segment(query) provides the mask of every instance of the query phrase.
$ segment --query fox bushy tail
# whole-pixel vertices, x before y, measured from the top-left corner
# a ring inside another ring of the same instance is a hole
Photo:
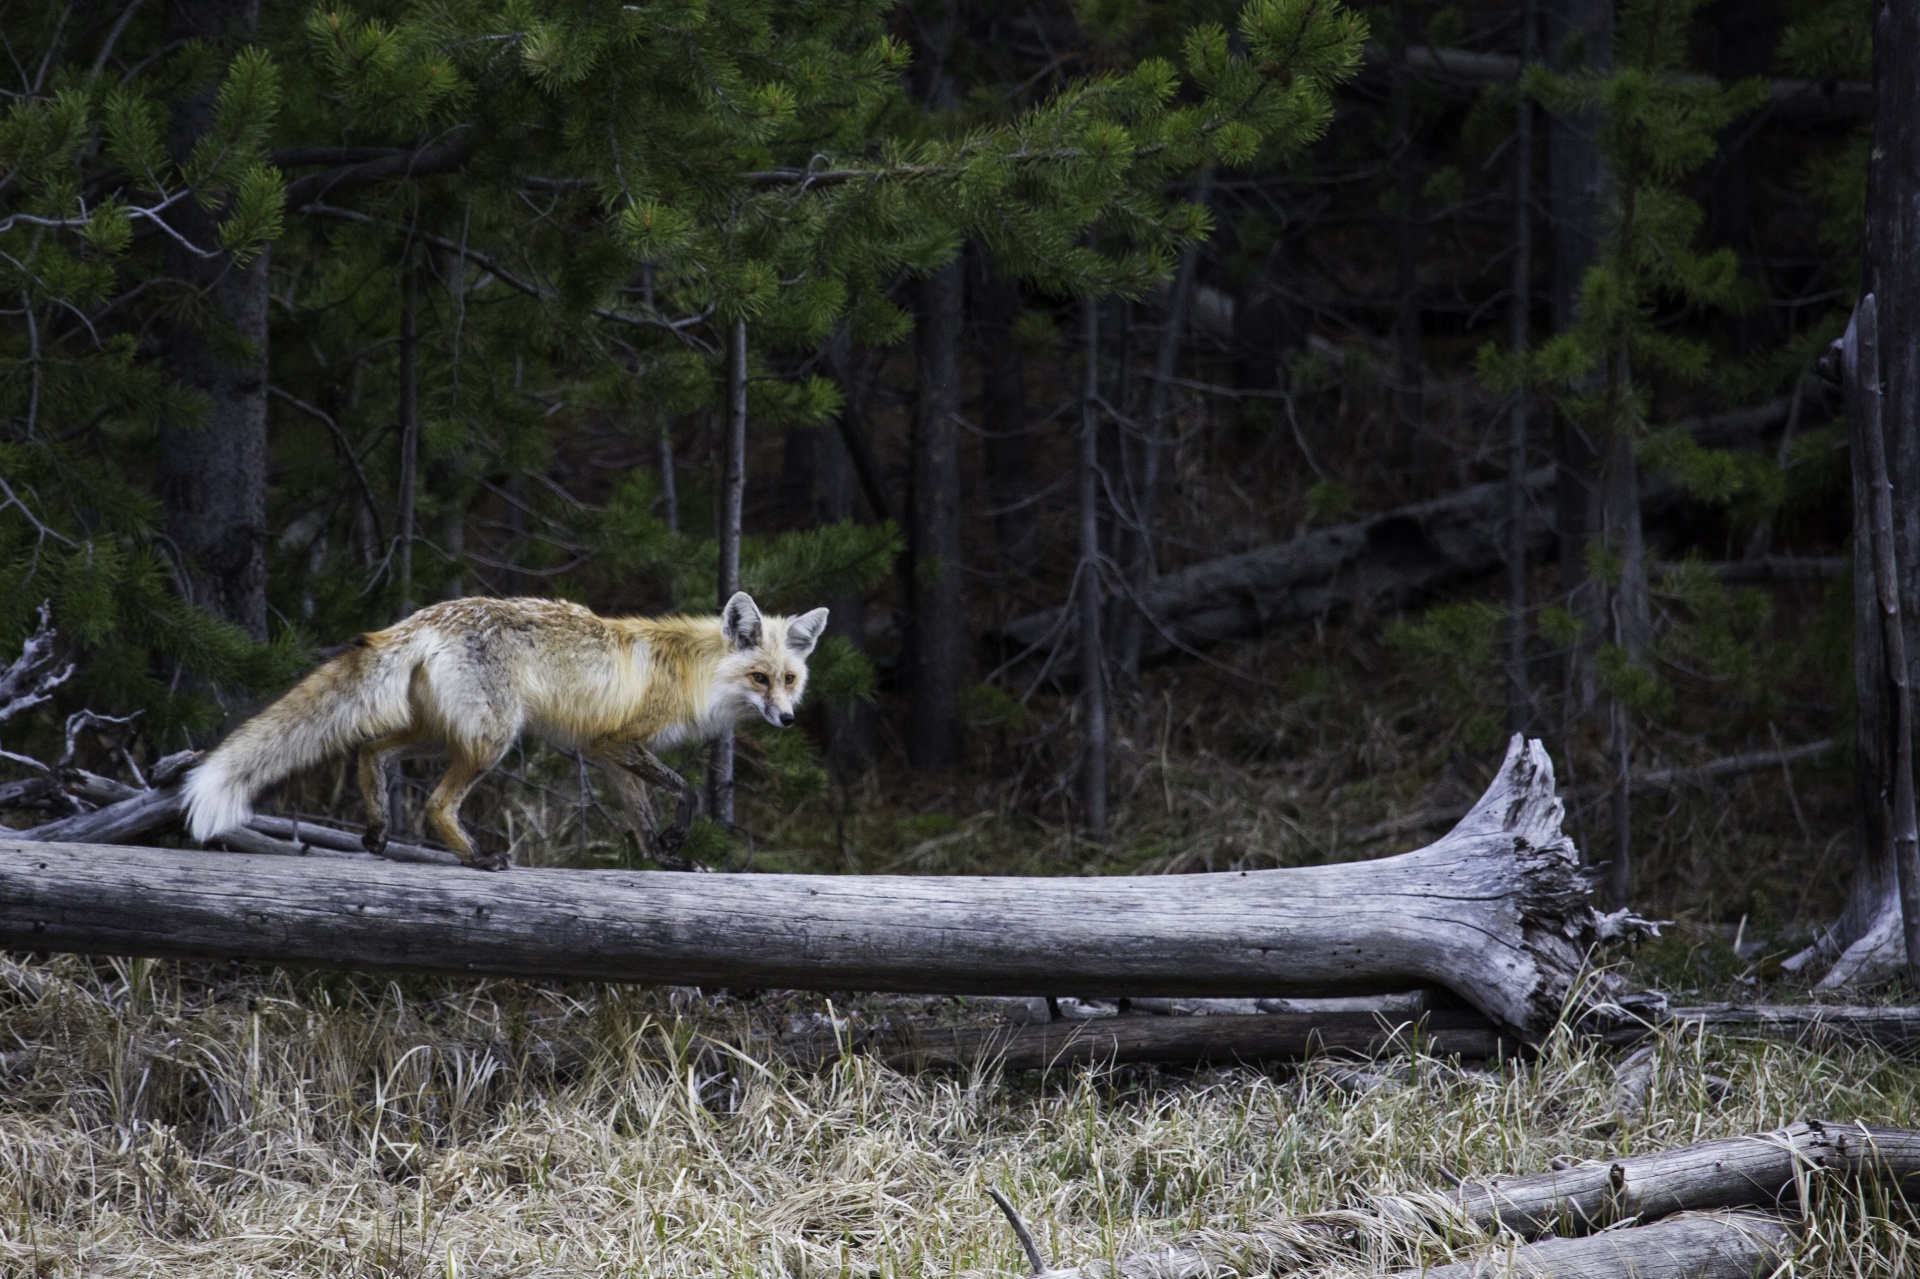
[[[185,778],[184,789],[188,828],[199,842],[245,824],[252,816],[252,799],[263,789],[321,761],[404,727],[409,720],[408,687],[415,662],[408,644],[373,646],[364,641],[319,667],[277,701],[239,727]]]

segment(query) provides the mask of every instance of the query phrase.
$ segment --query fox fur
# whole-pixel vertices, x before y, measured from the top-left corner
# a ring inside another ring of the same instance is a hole
[[[470,865],[502,869],[505,854],[479,855],[457,819],[459,806],[474,783],[494,766],[523,731],[595,757],[622,783],[629,773],[650,781],[686,784],[651,756],[650,750],[713,737],[753,712],[779,727],[789,724],[807,685],[809,656],[828,620],[824,607],[796,617],[764,616],[745,592],[733,595],[719,616],[605,619],[576,604],[549,599],[461,599],[425,607],[389,629],[364,635],[234,732],[187,777],[184,793],[189,830],[196,840],[206,841],[250,821],[253,800],[263,789],[329,758],[358,748],[370,849],[385,846],[385,767],[396,751],[421,744],[446,748],[450,766],[426,805],[425,824]],[[623,802],[632,799],[630,782],[620,789]]]

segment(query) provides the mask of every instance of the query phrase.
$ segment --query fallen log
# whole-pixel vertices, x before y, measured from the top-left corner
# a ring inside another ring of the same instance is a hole
[[[1594,1162],[1530,1176],[1469,1181],[1456,1188],[1448,1198],[1466,1220],[1483,1229],[1501,1228],[1529,1238],[1548,1233],[1587,1233],[1631,1218],[1650,1220],[1685,1211],[1749,1207],[1777,1209],[1795,1204],[1808,1171],[1823,1169],[1849,1179],[1869,1178],[1903,1194],[1920,1189],[1920,1131],[1810,1122],[1756,1135],[1705,1142],[1672,1150]]]
[[[1245,1008],[1200,1011],[1200,1015],[1124,1015],[1050,1021],[1022,1019],[956,1024],[933,1018],[913,1018],[813,1033],[782,1043],[776,1051],[789,1065],[812,1067],[850,1053],[868,1054],[900,1070],[997,1067],[1009,1070],[1092,1064],[1184,1063],[1257,1063],[1301,1060],[1328,1054],[1371,1057],[1417,1050],[1432,1056],[1482,1060],[1521,1054],[1525,1047],[1475,1010],[1433,1007],[1430,1000],[1403,995],[1349,1000],[1132,1000],[1133,1009],[1151,1011],[1155,1005],[1273,1005],[1272,1012]],[[1672,1007],[1652,1017],[1596,1028],[1597,1037],[1616,1049],[1640,1044],[1661,1027],[1692,1027],[1814,1044],[1872,1044],[1898,1053],[1920,1049],[1920,1008],[1721,1004]]]
[[[102,804],[100,808],[22,830],[5,830],[5,837],[26,842],[76,844],[127,844],[179,822],[184,805],[177,780],[200,756],[189,751],[160,761],[153,772],[156,785],[144,789],[76,770],[62,788],[65,792]],[[368,856],[358,833],[309,821],[257,814],[244,827],[225,833],[218,842],[238,852],[294,856],[345,854]],[[378,857],[391,861],[450,866],[461,864],[453,852],[389,840]]]
[[[849,1051],[869,1053],[899,1070],[996,1068],[1012,1070],[1153,1062],[1191,1064],[1296,1060],[1331,1053],[1371,1056],[1416,1049],[1431,1055],[1481,1060],[1518,1054],[1524,1046],[1473,1010],[1449,1008],[1406,1018],[1370,1012],[1266,1013],[1188,1017],[1132,1016],[1023,1025],[947,1026],[917,1020],[898,1027],[883,1025],[857,1034],[821,1034],[784,1047],[781,1056],[791,1065],[806,1067],[832,1060]]]
[[[1278,624],[1313,620],[1345,608],[1402,608],[1450,585],[1495,572],[1505,563],[1508,491],[1505,481],[1494,481],[1336,526],[1306,531],[1290,539],[1207,560],[1158,577],[1140,591],[1137,602],[1148,620],[1142,635],[1142,656],[1150,658],[1259,634]],[[1047,609],[1008,621],[1000,633],[1011,655],[1052,653],[1051,671],[1063,681],[1072,680],[1074,628],[1065,625],[1058,609]],[[1698,417],[1674,425],[1704,444],[1746,439],[1786,422],[1793,402],[1785,398],[1759,406]],[[1542,467],[1525,476],[1525,544],[1529,556],[1542,553],[1554,543],[1550,516],[1557,477],[1553,467]],[[1643,492],[1643,508],[1650,512],[1671,505],[1683,495],[1675,484],[1650,481]]]
[[[1554,1239],[1503,1250],[1470,1261],[1403,1272],[1392,1279],[1751,1279],[1766,1275],[1792,1255],[1797,1237],[1793,1228],[1780,1218],[1747,1212],[1711,1212],[1675,1216],[1653,1224],[1584,1238]]]
[[[276,962],[549,978],[813,989],[1005,994],[1064,989],[1088,995],[1323,995],[1444,986],[1503,1027],[1534,1036],[1554,1025],[1594,945],[1642,926],[1626,914],[1598,915],[1562,818],[1545,747],[1516,737],[1480,804],[1436,844],[1396,857],[1343,865],[1160,877],[1052,878],[764,875],[690,876],[678,873],[520,869],[501,875],[389,864],[0,841],[0,947],[153,956],[243,957]]]
[[[1326,1252],[1336,1236],[1363,1236],[1370,1221],[1536,1237],[1551,1229],[1577,1236],[1523,1245],[1471,1262],[1408,1273],[1429,1276],[1546,1275],[1616,1279],[1717,1275],[1748,1277],[1768,1255],[1777,1260],[1791,1247],[1791,1234],[1779,1218],[1749,1212],[1797,1210],[1804,1183],[1822,1175],[1869,1182],[1903,1195],[1920,1191],[1920,1131],[1810,1121],[1773,1132],[1713,1141],[1524,1177],[1468,1182],[1443,1195],[1377,1196],[1363,1210],[1270,1220],[1236,1232],[1220,1232],[1138,1251],[1113,1261],[1047,1271],[1044,1279],[1205,1279],[1240,1255],[1306,1261]],[[1637,1216],[1644,1224],[1585,1237],[1589,1231]],[[1750,1234],[1775,1252],[1747,1251],[1739,1236]],[[1719,1221],[1719,1227],[1682,1224]]]

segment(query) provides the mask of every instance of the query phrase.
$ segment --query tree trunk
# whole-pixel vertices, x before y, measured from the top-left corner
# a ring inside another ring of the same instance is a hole
[[[1391,103],[1392,129],[1392,167],[1397,172],[1396,249],[1397,301],[1395,332],[1398,361],[1396,397],[1398,421],[1409,464],[1417,467],[1422,459],[1423,407],[1419,290],[1420,184],[1412,133],[1412,84],[1407,62],[1409,34],[1405,0],[1393,0],[1394,45]]]
[[[129,955],[246,957],[275,962],[526,977],[816,989],[1005,994],[1068,991],[1089,995],[1313,995],[1445,986],[1497,1023],[1534,1038],[1555,1025],[1586,969],[1588,949],[1632,923],[1594,913],[1573,846],[1559,830],[1562,813],[1545,748],[1516,738],[1480,804],[1443,840],[1410,854],[1347,865],[1166,877],[695,876],[665,872],[523,870],[481,876],[455,869],[0,840],[0,947]]]
[[[1618,581],[1606,593],[1610,638],[1633,666],[1643,662],[1650,637],[1650,594],[1645,555],[1642,502],[1634,437],[1622,426],[1615,424],[1603,478],[1603,541],[1618,567]],[[1631,817],[1632,733],[1630,710],[1615,694],[1605,697],[1615,782],[1612,798],[1613,854],[1607,875],[1610,900],[1618,908],[1626,905],[1630,894],[1632,839]],[[1617,395],[1630,394],[1630,382],[1621,374]]]
[[[1515,390],[1510,414],[1507,447],[1507,477],[1506,566],[1509,616],[1507,620],[1507,716],[1509,732],[1525,732],[1531,718],[1532,700],[1527,665],[1527,540],[1528,394],[1524,378]],[[1517,91],[1514,173],[1514,259],[1510,288],[1510,347],[1517,363],[1524,363],[1529,348],[1532,292],[1532,203],[1534,105],[1523,91]],[[1530,67],[1536,56],[1537,0],[1522,0],[1520,70]]]
[[[674,435],[674,422],[670,419],[663,419],[659,425],[657,439],[657,465],[661,491],[662,517],[667,531],[672,534],[680,533],[680,520]]]
[[[1081,825],[1086,838],[1103,843],[1107,835],[1108,778],[1107,773],[1108,723],[1106,652],[1102,638],[1103,568],[1100,551],[1099,382],[1099,303],[1089,296],[1081,300],[1084,369],[1078,466],[1079,557],[1074,587],[1078,600],[1082,748],[1081,769]]]
[[[395,553],[398,559],[398,577],[400,588],[400,614],[403,618],[413,611],[413,556],[415,536],[418,457],[420,440],[417,356],[418,339],[417,314],[419,283],[417,270],[409,267],[403,273],[399,344],[399,427],[398,508]]]
[[[1565,332],[1574,325],[1584,277],[1596,260],[1603,233],[1603,206],[1608,174],[1595,137],[1602,121],[1598,112],[1548,117],[1549,219],[1553,239],[1552,316],[1555,332]],[[1562,413],[1556,421],[1555,450],[1557,471],[1556,524],[1559,545],[1561,589],[1593,634],[1603,633],[1600,603],[1588,587],[1587,556],[1589,539],[1599,529],[1601,443]],[[1544,0],[1545,47],[1556,70],[1569,71],[1584,67],[1603,72],[1611,65],[1612,0]],[[1574,671],[1575,704],[1586,702],[1587,673]]]
[[[816,520],[825,523],[851,522],[859,519],[859,483],[844,432],[815,431],[810,432],[814,447],[812,474],[814,480],[813,509]],[[844,707],[830,706],[825,710],[827,755],[835,773],[843,782],[864,772],[874,759],[876,730],[874,706],[868,701],[855,699]],[[865,625],[866,599],[857,589],[833,592],[826,600],[834,630],[865,655],[869,649]],[[828,341],[828,365],[845,394],[843,413],[858,419],[861,391],[854,374],[844,329]]]
[[[1118,558],[1133,595],[1118,615],[1120,623],[1114,662],[1117,679],[1130,689],[1137,685],[1143,637],[1155,622],[1138,608],[1157,571],[1154,538],[1168,442],[1168,422],[1173,386],[1198,273],[1200,246],[1197,242],[1184,248],[1167,294],[1164,321],[1156,347],[1144,408],[1139,419],[1144,434],[1139,451],[1141,466],[1133,512],[1138,525],[1123,540],[1124,553]],[[1209,167],[1197,178],[1191,199],[1204,207],[1210,198],[1214,174]]]
[[[1902,597],[1903,572],[1900,565],[1894,494],[1890,477],[1881,372],[1883,365],[1876,296],[1870,293],[1861,300],[1843,344],[1846,381],[1864,407],[1858,416],[1863,430],[1853,443],[1866,454],[1869,488],[1864,500],[1868,506],[1883,678],[1876,694],[1881,709],[1875,718],[1890,731],[1879,751],[1891,774],[1874,798],[1886,829],[1887,853],[1895,872],[1908,978],[1920,985],[1920,833],[1916,832],[1913,745],[1913,703]]]
[[[746,466],[748,363],[748,336],[744,318],[733,322],[728,348],[727,409],[723,455],[722,496],[719,513],[717,602],[720,610],[740,587],[740,558]],[[716,820],[731,828],[735,820],[734,767],[734,737],[730,728],[719,735],[712,746],[709,780],[709,813]]]
[[[169,236],[165,248],[167,276],[202,297],[205,307],[171,307],[162,340],[164,369],[172,380],[206,400],[204,420],[160,423],[156,485],[195,605],[242,627],[254,640],[266,639],[268,255],[264,247],[242,264],[218,246],[218,214],[191,198],[175,202],[167,216],[172,229],[194,245],[219,251],[203,258]],[[257,27],[257,6],[244,0],[174,1],[164,19],[169,41],[204,40],[218,51]],[[175,160],[184,162],[215,121],[218,78],[214,76],[176,96],[168,112],[169,147]]]
[[[964,272],[958,260],[934,273],[922,285],[923,306],[918,332],[920,387],[913,427],[910,532],[909,669],[911,673],[911,716],[908,733],[909,761],[919,772],[949,772],[959,761],[955,705],[966,655],[966,620],[963,614],[959,450],[960,348],[964,315]]]
[[[1920,186],[1920,123],[1909,106],[1920,93],[1920,9],[1884,3],[1877,6],[1873,41],[1875,109],[1869,160],[1864,293],[1876,298],[1880,431],[1893,493],[1894,546],[1904,645],[1910,663],[1920,662],[1920,489],[1920,316],[1920,211],[1912,195]],[[1905,962],[1904,930],[1889,808],[1897,751],[1890,704],[1875,566],[1867,417],[1871,405],[1847,367],[1843,351],[1842,375],[1848,394],[1853,510],[1856,723],[1855,730],[1855,870],[1848,902],[1824,950],[1841,954],[1820,985],[1828,988],[1886,980]],[[1796,957],[1796,963],[1813,961],[1815,950]],[[1908,687],[1920,674],[1910,665]]]
[[[1034,465],[1034,438],[1029,432],[1025,360],[1012,329],[1023,307],[1020,282],[995,269],[985,252],[970,252],[972,313],[979,332],[981,371],[981,420],[986,476],[991,496],[999,572],[1009,576],[1015,588],[1031,575],[1041,556]]]

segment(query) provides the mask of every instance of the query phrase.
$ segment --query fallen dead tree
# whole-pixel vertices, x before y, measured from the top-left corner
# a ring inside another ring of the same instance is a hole
[[[1289,540],[1206,561],[1157,578],[1142,591],[1139,603],[1150,622],[1142,635],[1142,656],[1153,657],[1259,633],[1279,623],[1309,620],[1346,606],[1401,606],[1453,582],[1485,574],[1503,562],[1502,530],[1508,498],[1505,483],[1492,482],[1346,524],[1307,531]],[[1052,650],[1056,669],[1068,672],[1075,638],[1056,608],[1008,622],[1002,635],[1014,652]],[[1554,485],[1554,470],[1546,466],[1526,478],[1528,519],[1525,534],[1529,555],[1545,551],[1553,534],[1546,515]]]
[[[1452,1009],[1399,1018],[1361,1011],[1264,1013],[1195,1017],[1131,1016],[1019,1026],[943,1026],[921,1021],[852,1033],[825,1033],[786,1047],[782,1055],[791,1065],[814,1065],[849,1051],[870,1053],[898,1070],[997,1067],[1009,1070],[1040,1069],[1102,1063],[1219,1063],[1295,1060],[1328,1053],[1368,1056],[1415,1048],[1433,1055],[1483,1059],[1519,1053],[1523,1045],[1474,1010]]]
[[[1769,1132],[1577,1165],[1535,1175],[1468,1181],[1448,1192],[1376,1197],[1361,1207],[1321,1216],[1285,1218],[1138,1251],[1113,1261],[1045,1271],[1046,1279],[1202,1279],[1248,1255],[1287,1262],[1321,1259],[1342,1240],[1416,1228],[1456,1233],[1463,1228],[1516,1241],[1472,1261],[1407,1273],[1463,1279],[1473,1276],[1559,1276],[1563,1279],[1676,1279],[1703,1276],[1749,1279],[1764,1262],[1784,1260],[1794,1245],[1794,1227],[1777,1215],[1799,1211],[1807,1186],[1820,1177],[1867,1183],[1904,1196],[1920,1189],[1920,1131],[1811,1121]],[[1573,1237],[1528,1243],[1552,1232]]]
[[[32,781],[40,782],[39,792],[93,802],[97,807],[23,830],[4,830],[4,838],[25,843],[91,844],[127,844],[179,824],[183,808],[180,780],[199,759],[198,752],[183,752],[158,760],[147,778],[152,784],[142,789],[77,769],[60,768]],[[359,834],[321,823],[274,816],[255,816],[246,827],[225,833],[218,842],[240,852],[293,856],[340,854],[366,855]],[[459,865],[455,853],[390,840],[380,855],[387,860],[427,864]]]
[[[278,858],[0,840],[0,947],[134,955],[243,957],[278,962],[534,977],[810,989],[1022,994],[1041,989],[1128,995],[1319,995],[1443,986],[1503,1027],[1538,1035],[1557,1021],[1593,946],[1638,926],[1628,915],[1600,916],[1562,822],[1545,747],[1516,738],[1481,803],[1439,842],[1401,856],[1345,865],[1153,878],[997,878],[773,875],[695,876],[674,873],[519,869],[501,877],[364,860]]]
[[[776,1052],[787,1063],[808,1068],[852,1052],[870,1055],[897,1069],[1039,1069],[1088,1064],[1276,1062],[1330,1055],[1369,1057],[1417,1050],[1433,1056],[1481,1060],[1523,1053],[1527,1047],[1475,1010],[1432,1006],[1433,1000],[1401,995],[1375,999],[1259,1001],[1292,1006],[1271,1012],[1235,1007],[1253,1000],[1133,1001],[1134,1008],[1159,1003],[1228,1005],[1215,1014],[1143,1015],[1139,1012],[1086,1019],[955,1024],[933,1018],[906,1018],[820,1030],[782,1042]],[[1902,1054],[1920,1048],[1920,1008],[1818,1005],[1716,1005],[1657,1008],[1611,1023],[1596,1018],[1589,1030],[1612,1047],[1632,1047],[1662,1028],[1691,1027],[1812,1044],[1869,1044]]]
[[[1500,1228],[1530,1238],[1549,1233],[1587,1233],[1630,1219],[1650,1220],[1685,1211],[1750,1207],[1777,1210],[1797,1204],[1802,1180],[1813,1169],[1850,1179],[1869,1179],[1903,1194],[1920,1188],[1920,1131],[1812,1121],[1767,1133],[1700,1143],[1673,1150],[1592,1162],[1531,1176],[1465,1182],[1448,1197],[1465,1219],[1482,1229]]]
[[[1261,633],[1278,624],[1313,620],[1346,608],[1402,608],[1452,584],[1496,572],[1505,562],[1508,491],[1505,482],[1497,480],[1337,526],[1308,530],[1290,539],[1207,560],[1156,578],[1141,590],[1137,603],[1149,620],[1142,634],[1142,656],[1149,658]],[[1050,673],[1066,682],[1073,678],[1074,631],[1058,608],[1014,618],[1002,628],[1001,637],[1012,655],[1052,653]],[[1790,397],[1751,408],[1703,416],[1677,424],[1703,444],[1744,440],[1786,423],[1793,409]],[[1556,480],[1553,467],[1532,470],[1524,480],[1527,555],[1540,554],[1554,543],[1550,517]],[[1681,494],[1672,484],[1648,483],[1642,505],[1651,511],[1673,503]],[[1808,565],[1781,562],[1780,576],[1802,576]]]
[[[1787,1221],[1753,1212],[1717,1212],[1681,1215],[1648,1225],[1586,1238],[1554,1239],[1496,1252],[1475,1260],[1401,1273],[1393,1279],[1757,1279],[1791,1257],[1797,1233]]]

